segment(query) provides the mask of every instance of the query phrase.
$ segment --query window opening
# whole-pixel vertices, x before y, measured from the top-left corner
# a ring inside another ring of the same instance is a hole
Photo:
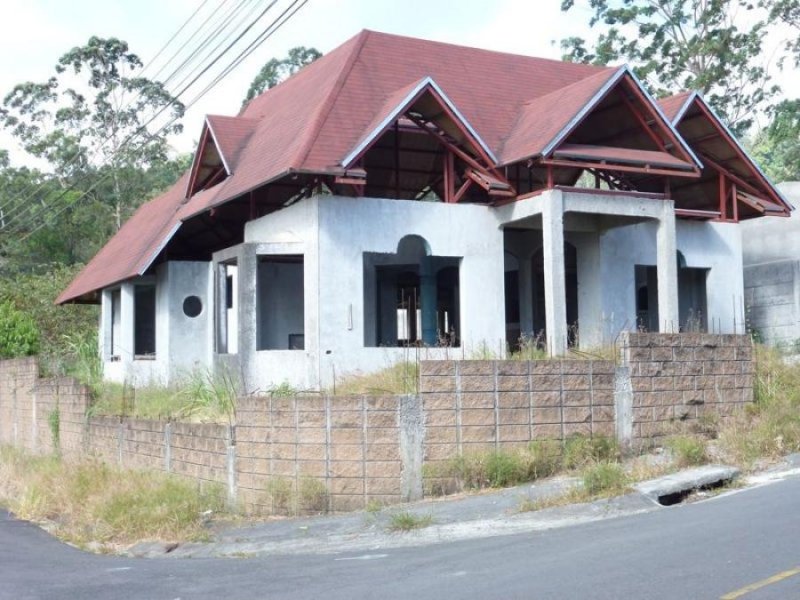
[[[134,353],[136,358],[154,358],[156,353],[156,289],[154,285],[135,285],[134,290]]]
[[[257,288],[257,350],[301,350],[305,349],[304,332],[304,259],[302,255],[272,255],[259,257]]]

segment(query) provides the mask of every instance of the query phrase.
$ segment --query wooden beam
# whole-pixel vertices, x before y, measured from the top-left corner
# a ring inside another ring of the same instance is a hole
[[[538,163],[547,166],[587,169],[594,169],[612,171],[639,173],[673,176],[692,178],[699,178],[701,174],[699,170],[685,171],[676,171],[658,168],[640,167],[634,167],[622,165],[616,165],[605,163],[594,163],[562,160],[558,159],[542,159]]]
[[[754,186],[750,184],[728,170],[704,153],[703,152],[702,157],[704,162],[708,164],[719,173],[724,174],[727,179],[748,190],[752,194],[757,196],[762,195],[762,192],[757,190]]]
[[[645,130],[646,132],[660,149],[666,153],[668,152],[663,140],[658,137],[650,126],[645,120],[627,96],[623,93],[621,96],[624,102],[639,123]]]
[[[731,197],[732,201],[733,221],[739,223],[738,210],[738,200],[737,187],[735,181],[731,186],[732,188]]]
[[[692,209],[682,209],[676,208],[674,212],[676,216],[682,217],[706,219],[711,220],[715,220],[720,218],[720,211],[715,211]]]
[[[473,183],[473,179],[467,178],[456,193],[453,199],[453,203],[458,203],[471,186]]]
[[[447,152],[445,156],[444,165],[444,201],[447,203],[453,203],[455,195],[455,177],[454,156],[453,152]]]
[[[726,182],[724,173],[719,172],[719,204],[720,220],[727,220],[727,199]]]

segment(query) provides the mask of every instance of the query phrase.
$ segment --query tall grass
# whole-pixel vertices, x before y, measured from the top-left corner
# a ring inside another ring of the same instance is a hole
[[[417,392],[418,384],[418,364],[410,361],[402,361],[380,370],[368,373],[352,373],[344,376],[336,382],[335,391],[336,395],[394,395],[413,394]]]
[[[40,522],[47,522],[54,533],[63,539],[79,545],[94,541],[104,544],[126,544],[145,539],[176,540],[199,540],[208,537],[204,523],[206,511],[218,512],[224,510],[225,496],[223,486],[212,484],[198,485],[187,480],[156,472],[117,469],[98,461],[71,463],[63,462],[56,457],[34,457],[12,449],[0,447],[0,503],[22,518]]]
[[[728,419],[721,425],[718,443],[726,458],[748,469],[753,467],[760,458],[777,459],[788,453],[800,451],[800,365],[786,363],[777,350],[756,346],[756,370],[754,382],[754,404],[740,414]]]

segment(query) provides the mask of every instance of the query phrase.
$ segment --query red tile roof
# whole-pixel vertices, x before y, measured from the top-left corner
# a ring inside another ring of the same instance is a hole
[[[59,297],[58,302],[79,299],[94,291],[135,276],[146,270],[182,221],[293,172],[341,173],[341,162],[370,131],[399,93],[427,77],[433,80],[502,163],[538,154],[581,110],[586,103],[616,74],[616,69],[509,54],[373,32],[365,30],[276,87],[270,89],[244,106],[237,117],[211,117],[207,118],[219,149],[232,174],[214,187],[197,194],[184,203],[186,177],[161,196],[144,204]]]

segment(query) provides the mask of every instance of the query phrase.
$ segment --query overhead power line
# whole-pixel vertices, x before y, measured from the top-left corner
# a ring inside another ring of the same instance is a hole
[[[211,89],[229,74],[232,70],[283,26],[306,4],[309,0],[293,0],[285,10],[265,28],[263,32],[254,40],[215,77],[212,83],[205,88],[187,104],[187,108],[193,105],[198,101]],[[50,217],[57,217],[70,207],[81,200],[99,185],[109,178],[112,174],[108,173],[96,181],[74,201],[63,206]],[[209,65],[204,72],[211,68],[225,53],[229,51],[236,42],[252,28],[278,0],[273,0],[251,25]],[[22,236],[21,241],[25,240],[48,224],[44,221]],[[158,135],[173,123],[179,117],[173,117],[153,135]],[[74,186],[70,186],[56,199],[56,203],[66,196],[69,192],[74,190]],[[124,145],[129,143],[133,140],[130,138],[125,140]],[[180,92],[185,92],[191,84]],[[137,131],[142,132],[146,125]],[[192,83],[198,79],[196,77]]]
[[[219,53],[187,84],[180,90],[172,94],[177,100],[189,90],[250,31],[278,1],[272,0],[260,13],[256,18],[249,23],[223,51]],[[6,213],[6,222],[18,221],[17,229],[6,227],[5,232],[10,233],[21,233],[25,228],[24,223],[19,223],[22,219],[35,211],[37,207],[33,204],[28,204],[29,198],[17,205],[17,211],[11,211]],[[298,3],[293,1],[290,6],[257,37],[244,51],[250,53],[284,23],[279,20]],[[236,66],[241,62],[242,53],[234,60],[235,64],[228,65],[208,86],[194,97],[185,107],[190,107],[200,99]],[[144,134],[148,134],[147,127],[173,105],[168,103],[159,110],[135,132],[127,137],[119,146],[120,151],[124,149],[132,138]],[[48,203],[54,206],[79,185],[92,177],[90,173],[77,180],[54,200]],[[243,0],[226,14],[233,15],[250,0]],[[177,117],[171,119],[160,128],[154,135],[158,135],[177,120]],[[81,196],[81,198],[100,184],[104,179],[101,179]],[[215,49],[231,37],[233,32],[229,32],[222,42],[218,43]],[[185,61],[172,72],[178,73],[186,65]],[[214,31],[214,35],[218,36],[224,29],[217,27]],[[56,212],[60,214],[70,206],[67,204]],[[199,27],[202,29],[207,20]],[[252,15],[252,8],[247,15]],[[292,14],[300,8],[296,7]],[[44,183],[40,188],[48,185]],[[223,4],[228,0],[223,0]]]

